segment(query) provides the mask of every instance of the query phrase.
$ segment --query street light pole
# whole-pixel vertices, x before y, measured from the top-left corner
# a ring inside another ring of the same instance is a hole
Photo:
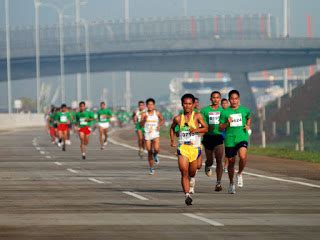
[[[81,21],[82,21],[84,27],[85,33],[85,46],[86,64],[86,68],[87,86],[87,100],[90,101],[91,101],[91,76],[90,71],[91,73],[90,58],[90,45],[89,27],[87,22],[82,19]]]
[[[59,12],[59,27],[60,51],[60,74],[61,92],[61,103],[65,103],[65,78],[64,73],[65,75],[64,57],[64,27],[63,12]]]
[[[12,98],[11,79],[11,53],[10,34],[10,29],[9,10],[9,0],[5,0],[5,16],[6,34],[6,46],[7,64],[7,80],[8,104],[8,113],[11,114],[12,112]]]
[[[39,24],[39,0],[34,0],[35,10],[35,31],[36,55],[36,95],[37,109],[37,113],[40,113],[40,43]]]
[[[131,89],[130,85],[131,77],[130,71],[126,71],[125,75],[126,81],[126,94],[125,92],[126,110],[129,111],[130,111],[131,103]],[[130,25],[129,4],[129,0],[125,0],[124,18],[125,22],[125,40],[128,41],[130,36],[129,37],[130,31]]]

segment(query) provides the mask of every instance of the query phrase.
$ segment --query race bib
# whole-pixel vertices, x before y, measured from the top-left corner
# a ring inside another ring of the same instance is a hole
[[[188,131],[181,131],[179,134],[179,142],[182,143],[190,143],[191,141],[192,134]]]
[[[220,112],[209,112],[209,124],[219,124],[220,114]]]
[[[60,118],[60,122],[65,123],[67,122],[67,116],[61,116]]]
[[[80,125],[84,126],[88,124],[87,123],[86,118],[80,118]]]
[[[151,122],[147,122],[145,125],[145,131],[150,133],[154,131],[156,131],[158,124],[156,123]]]
[[[243,126],[242,118],[242,114],[238,113],[236,114],[231,114],[230,117],[232,118],[232,122],[230,123],[230,127],[239,127]]]
[[[101,115],[100,117],[100,121],[102,121],[102,122],[107,120],[107,119],[105,115]]]

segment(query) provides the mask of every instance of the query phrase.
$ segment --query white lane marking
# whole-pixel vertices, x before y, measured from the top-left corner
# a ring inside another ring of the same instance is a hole
[[[49,156],[44,156],[48,159],[51,159],[53,157]]]
[[[62,163],[58,162],[55,162],[53,163],[59,166],[62,166]]]
[[[43,151],[40,151],[40,154],[44,154],[43,155],[47,153]]]
[[[123,191],[123,193],[134,197],[140,200],[146,201],[149,200],[149,199],[137,194],[133,192],[125,191]]]
[[[40,147],[36,147],[36,150],[40,151],[42,149]]]
[[[252,176],[262,178],[263,178],[271,180],[284,182],[296,184],[315,188],[320,188],[320,185],[310,184],[310,183],[298,181],[292,180],[283,179],[278,177],[274,177],[262,175],[253,173],[244,172],[242,173],[250,176]]]
[[[80,173],[78,171],[70,168],[69,168],[66,170],[72,173]]]
[[[182,215],[195,219],[202,221],[209,224],[213,226],[224,226],[224,224],[218,222],[213,220],[202,217],[194,214],[188,213],[183,213]]]
[[[267,179],[271,180],[284,182],[301,185],[316,188],[320,188],[320,185],[313,184],[305,182],[297,181],[293,180],[289,180],[277,177],[274,177],[258,174],[246,172],[243,172],[243,174],[250,176]],[[109,141],[114,144],[135,150],[139,150],[138,148],[130,146],[131,145],[124,144],[114,140],[111,138],[109,138]],[[167,159],[172,159],[176,160],[178,158],[172,156],[159,154],[160,157],[169,158]]]
[[[96,183],[103,184],[104,184],[104,182],[94,178],[88,178],[88,180],[89,180]]]

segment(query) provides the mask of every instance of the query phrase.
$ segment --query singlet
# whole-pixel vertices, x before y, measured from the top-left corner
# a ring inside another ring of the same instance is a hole
[[[185,114],[181,114],[180,126],[179,137],[179,144],[184,144],[191,145],[195,147],[200,147],[201,145],[201,138],[199,134],[200,133],[190,133],[190,128],[197,129],[194,119],[195,112],[193,111],[190,119],[186,126]]]
[[[148,112],[146,112],[147,118],[146,123],[145,121],[144,129],[146,133],[147,133],[157,132],[157,129],[159,125],[159,118],[156,110],[153,111],[155,112],[151,115],[150,116]]]

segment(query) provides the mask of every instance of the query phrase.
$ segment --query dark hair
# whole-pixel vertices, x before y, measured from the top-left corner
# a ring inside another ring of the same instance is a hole
[[[149,102],[153,102],[155,105],[155,100],[152,98],[148,98],[146,101],[147,105]]]
[[[184,99],[188,99],[186,98],[192,99],[193,104],[194,103],[196,98],[195,98],[193,94],[187,93],[188,94],[184,94],[181,98],[181,103],[183,104]]]
[[[199,101],[199,98],[198,97],[194,97],[195,102],[196,101]]]
[[[140,100],[138,103],[138,105],[143,104],[144,104],[144,101]]]
[[[225,101],[227,101],[227,102],[229,101],[225,98],[224,97],[221,101],[221,103]]]
[[[68,106],[66,104],[62,104],[61,106],[61,110],[63,108],[65,108]]]
[[[214,94],[219,94],[221,98],[221,93],[218,91],[213,91],[210,96],[211,96],[211,99]]]
[[[240,94],[238,90],[231,90],[228,95],[228,96],[230,100],[232,94],[237,94],[239,98],[240,96]]]
[[[84,101],[81,101],[79,104],[79,106],[84,105],[86,105]]]
[[[103,101],[99,103],[101,104],[99,105],[105,104],[105,102]]]

